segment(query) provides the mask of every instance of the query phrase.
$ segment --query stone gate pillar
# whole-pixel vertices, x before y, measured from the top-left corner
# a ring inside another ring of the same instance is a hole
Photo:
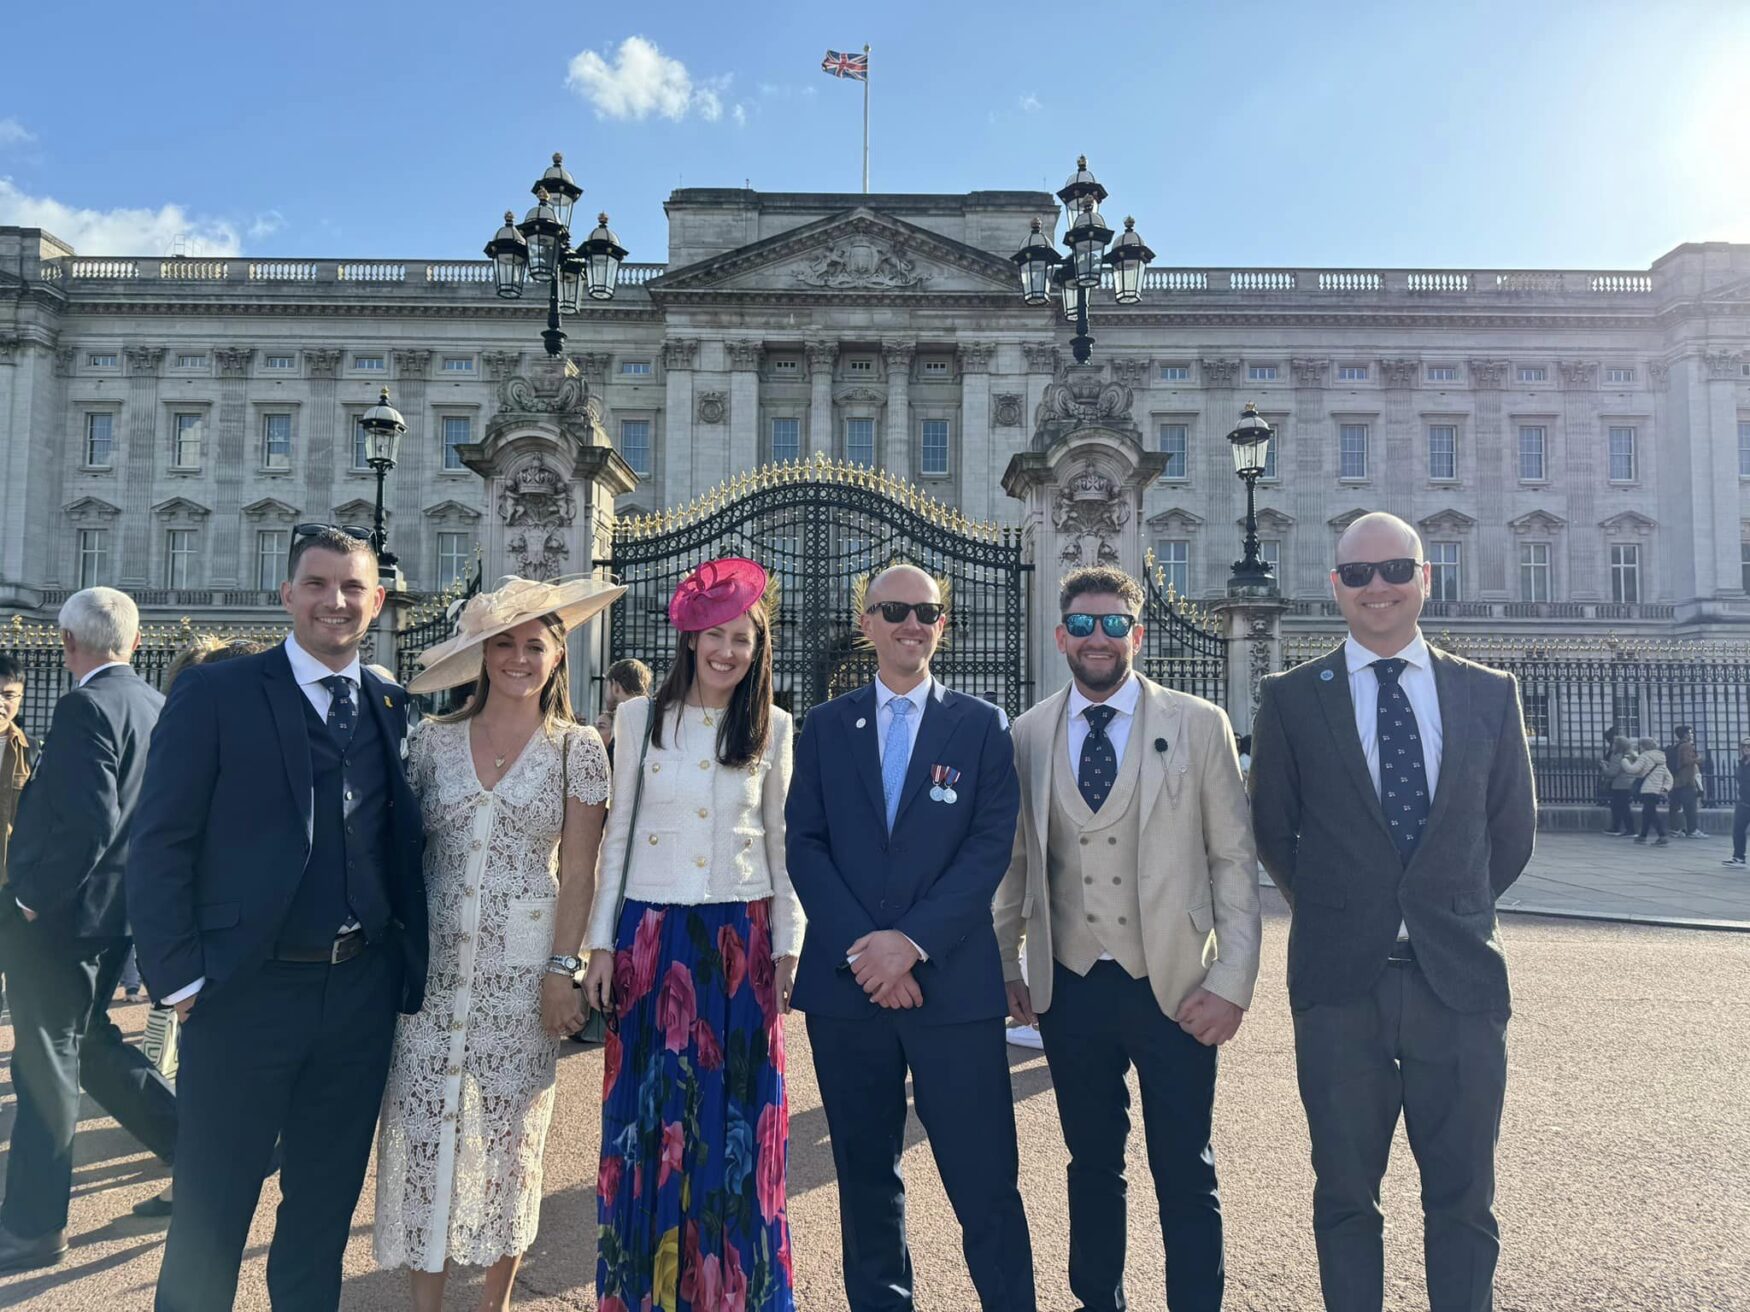
[[[501,381],[497,390],[498,409],[487,422],[481,441],[458,448],[463,462],[485,480],[488,511],[480,523],[483,586],[489,590],[507,573],[540,580],[595,573],[610,554],[615,497],[632,491],[639,480],[608,439],[597,400],[589,394],[585,379],[567,362],[544,359]],[[595,709],[594,683],[605,666],[607,620],[601,617],[573,631],[570,647],[573,698],[581,714]]]
[[[1227,644],[1227,711],[1235,734],[1243,736],[1251,732],[1262,679],[1267,675],[1282,669],[1281,636],[1281,618],[1288,604],[1278,597],[1234,598],[1210,603],[1209,609],[1222,616]]]
[[[1140,515],[1143,491],[1161,475],[1167,457],[1146,449],[1132,413],[1133,392],[1127,385],[1106,378],[1102,365],[1069,365],[1047,386],[1035,416],[1035,432],[1029,449],[1012,458],[1002,478],[1004,491],[1025,503],[1022,519],[1023,539],[1034,567],[1027,640],[1036,701],[1061,688],[1070,677],[1055,644],[1058,585],[1063,574],[1082,566],[1111,565],[1141,580],[1144,565]]]

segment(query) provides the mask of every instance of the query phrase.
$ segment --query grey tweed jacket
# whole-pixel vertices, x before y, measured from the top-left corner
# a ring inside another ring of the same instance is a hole
[[[1425,977],[1438,997],[1454,1010],[1506,1014],[1510,1008],[1508,979],[1494,902],[1521,874],[1532,852],[1536,823],[1534,785],[1515,678],[1432,648],[1444,750],[1424,838],[1406,866],[1395,848],[1358,738],[1343,649],[1326,656],[1265,680],[1254,726],[1252,773],[1254,831],[1260,858],[1293,909],[1287,961],[1290,1002],[1296,1009],[1351,998],[1375,984],[1404,922]]]

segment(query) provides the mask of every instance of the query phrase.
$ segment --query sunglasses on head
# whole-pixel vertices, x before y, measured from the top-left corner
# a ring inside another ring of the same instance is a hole
[[[896,601],[884,601],[871,604],[866,609],[865,614],[880,613],[883,619],[890,623],[896,624],[904,622],[909,614],[915,613],[920,623],[933,626],[945,613],[945,606],[939,603],[908,603]]]
[[[326,532],[337,532],[354,539],[369,543],[372,536],[372,529],[357,525],[343,525],[331,523],[308,522],[294,525],[292,529],[292,539],[294,543],[300,538],[312,536]]]
[[[1081,612],[1074,612],[1063,615],[1062,622],[1066,633],[1073,638],[1085,638],[1092,635],[1097,622],[1105,636],[1116,639],[1126,637],[1138,621],[1138,617],[1127,613],[1111,613],[1098,616]]]
[[[1344,586],[1354,589],[1365,587],[1372,579],[1376,571],[1386,583],[1396,585],[1409,584],[1420,567],[1420,562],[1411,558],[1395,558],[1377,562],[1350,562],[1337,565],[1335,571]]]

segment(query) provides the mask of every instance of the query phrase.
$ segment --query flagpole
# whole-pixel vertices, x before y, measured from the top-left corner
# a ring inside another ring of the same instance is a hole
[[[864,194],[868,194],[870,190],[869,161],[869,76],[867,65],[871,47],[866,43],[863,49],[865,57],[863,137],[863,170],[862,189]]]

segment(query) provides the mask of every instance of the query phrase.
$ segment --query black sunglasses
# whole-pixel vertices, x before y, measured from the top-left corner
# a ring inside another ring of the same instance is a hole
[[[909,614],[915,613],[920,623],[933,626],[945,613],[945,606],[939,603],[908,603],[896,601],[876,602],[867,607],[865,613],[870,614],[879,611],[885,621],[895,624],[904,622]]]
[[[1138,617],[1127,613],[1111,613],[1097,616],[1081,612],[1073,612],[1063,615],[1062,623],[1068,635],[1079,639],[1091,636],[1097,623],[1106,636],[1114,639],[1126,637],[1139,621]]]
[[[1411,558],[1396,558],[1378,562],[1350,562],[1337,565],[1335,571],[1344,586],[1354,589],[1365,587],[1372,579],[1376,571],[1386,583],[1396,585],[1406,584],[1412,580],[1420,566],[1420,562]]]
[[[294,525],[292,529],[292,538],[294,542],[303,537],[313,536],[325,532],[337,532],[360,541],[371,542],[372,530],[365,526],[328,523],[309,522]]]

